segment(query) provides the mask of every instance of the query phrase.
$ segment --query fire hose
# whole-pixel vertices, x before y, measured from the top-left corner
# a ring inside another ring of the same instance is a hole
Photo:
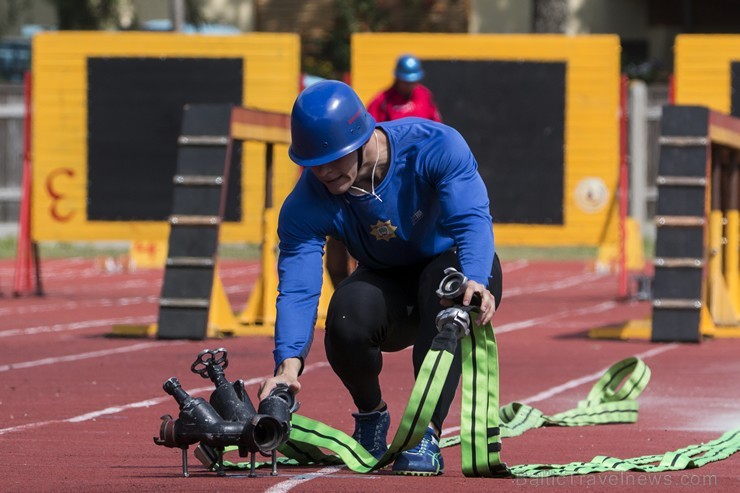
[[[277,461],[286,464],[344,464],[354,472],[367,473],[383,468],[420,441],[430,420],[452,361],[456,346],[460,342],[463,356],[461,435],[442,439],[441,447],[461,444],[462,466],[464,476],[531,478],[578,475],[612,471],[657,472],[684,470],[727,458],[740,450],[740,429],[731,430],[718,439],[699,445],[693,445],[663,454],[626,459],[598,456],[588,462],[572,462],[568,464],[526,464],[509,467],[501,459],[501,438],[519,436],[528,430],[545,426],[581,426],[612,423],[631,423],[637,421],[638,405],[636,400],[650,379],[650,369],[639,358],[628,358],[612,365],[594,385],[587,396],[576,408],[549,416],[527,405],[515,402],[499,408],[498,351],[492,325],[472,324],[469,312],[476,308],[460,306],[467,279],[454,269],[447,269],[437,293],[440,298],[452,300],[456,305],[441,311],[436,318],[438,333],[424,360],[395,436],[386,453],[378,460],[348,435],[321,422],[293,413],[289,422],[289,440],[280,435],[280,445],[271,450],[274,475]],[[191,444],[196,435],[201,442],[195,454],[207,468],[221,471],[225,468],[241,469],[246,465],[223,460],[223,453],[232,450],[261,450],[252,433],[248,439],[231,437],[235,442],[217,450],[217,455],[203,452],[224,445],[224,440],[209,441],[202,432],[191,435],[183,431],[178,435],[177,422],[173,426],[165,416],[157,443],[182,447],[181,443]],[[165,390],[174,387],[173,394],[181,407],[180,421],[188,401],[168,379]],[[249,474],[254,475],[255,464],[253,451]],[[185,412],[182,430],[190,421],[189,414]],[[275,459],[275,450],[286,456]],[[321,449],[329,449],[334,454],[326,454]]]

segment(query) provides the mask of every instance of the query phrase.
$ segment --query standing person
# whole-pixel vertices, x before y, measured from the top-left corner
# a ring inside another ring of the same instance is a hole
[[[375,96],[368,105],[367,109],[377,122],[385,122],[407,117],[416,117],[442,122],[440,113],[434,101],[432,93],[429,89],[421,84],[425,74],[421,62],[414,55],[401,55],[397,60],[394,72],[394,80],[391,86]],[[345,246],[338,240],[329,237],[327,245],[327,270],[334,286],[338,286],[350,273],[352,261]]]
[[[390,121],[406,117],[418,117],[440,122],[442,121],[440,113],[434,101],[432,93],[428,88],[421,84],[425,74],[421,62],[414,55],[403,55],[397,59],[394,75],[394,81],[391,86],[374,97],[368,105],[367,109],[377,122]]]
[[[350,394],[357,408],[353,437],[374,456],[380,458],[386,450],[390,416],[379,385],[383,352],[398,351],[413,345],[413,365],[416,376],[436,334],[435,317],[443,307],[435,293],[447,267],[455,267],[470,279],[462,303],[468,305],[476,292],[482,300],[476,323],[490,323],[501,297],[501,269],[495,253],[488,194],[471,151],[461,135],[449,126],[416,117],[377,125],[353,89],[339,81],[324,81],[307,88],[298,96],[291,114],[292,143],[288,151],[292,161],[306,168],[281,208],[279,219],[279,285],[274,356],[276,365],[275,376],[265,380],[259,388],[262,399],[280,382],[297,392],[302,388],[299,379],[312,342],[322,279],[322,256],[327,235],[342,240],[360,266],[335,290],[328,310],[324,343],[329,363]],[[461,356],[459,347],[433,416],[421,443],[398,457],[392,468],[397,474],[438,475],[445,469],[437,440],[461,376]]]

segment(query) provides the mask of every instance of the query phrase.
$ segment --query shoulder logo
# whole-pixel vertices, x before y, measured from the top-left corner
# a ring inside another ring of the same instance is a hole
[[[382,223],[379,219],[376,224],[371,226],[370,233],[378,240],[382,240],[389,241],[393,238],[396,238],[395,231],[397,227],[392,225],[390,219]]]
[[[411,217],[412,225],[416,225],[424,216],[424,214],[421,210],[417,210]]]

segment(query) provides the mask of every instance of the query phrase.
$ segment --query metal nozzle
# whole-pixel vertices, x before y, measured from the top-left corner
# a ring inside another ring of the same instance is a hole
[[[451,299],[453,300],[460,297],[464,294],[468,280],[464,274],[451,267],[444,270],[445,276],[440,283],[439,287],[436,292],[437,296],[442,299]]]
[[[469,313],[463,309],[458,307],[450,307],[438,313],[435,321],[438,331],[449,330],[453,332],[459,340],[470,334],[470,327],[471,321]]]

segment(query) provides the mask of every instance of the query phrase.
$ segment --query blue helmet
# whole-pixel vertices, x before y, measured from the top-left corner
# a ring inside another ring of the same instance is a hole
[[[289,156],[296,164],[306,167],[319,166],[336,160],[360,148],[371,136],[375,128],[376,121],[367,111],[364,105],[353,89],[343,82],[331,80],[326,80],[314,84],[305,89],[295,101],[291,115],[291,132],[292,140],[289,150]]]
[[[394,74],[395,78],[407,82],[417,82],[424,78],[424,72],[420,60],[411,55],[404,55],[398,58]]]

